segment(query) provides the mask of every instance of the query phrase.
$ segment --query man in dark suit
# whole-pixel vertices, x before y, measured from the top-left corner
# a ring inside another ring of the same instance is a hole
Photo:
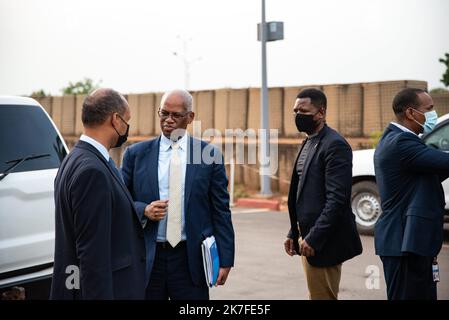
[[[122,171],[125,182],[134,200],[139,215],[145,225],[145,237],[147,248],[147,262],[148,284],[146,294],[147,299],[165,300],[170,299],[209,299],[209,293],[204,274],[201,249],[201,244],[204,239],[212,235],[216,238],[220,262],[219,274],[217,284],[223,286],[234,262],[234,234],[229,206],[229,195],[227,191],[227,178],[221,154],[214,148],[206,143],[191,137],[186,133],[187,126],[193,121],[192,96],[185,90],[176,90],[163,95],[158,112],[162,134],[158,138],[133,145],[128,148],[124,156]],[[206,153],[213,158],[205,159]]]
[[[54,269],[51,293],[51,299],[143,299],[145,291],[145,246],[142,227],[130,195],[117,168],[108,153],[109,148],[118,147],[126,141],[129,129],[130,109],[124,97],[112,89],[98,89],[88,96],[83,103],[82,116],[84,132],[79,141],[62,163],[55,180],[56,231]]]
[[[302,263],[305,271],[309,291],[310,299],[337,299],[341,274],[341,267],[343,262],[354,257],[362,252],[362,245],[356,229],[355,217],[351,210],[350,202],[352,179],[352,152],[351,148],[344,138],[334,130],[327,126],[325,121],[327,104],[327,99],[322,91],[315,89],[305,89],[298,94],[294,107],[295,121],[298,131],[307,133],[307,137],[301,145],[293,170],[288,200],[288,204],[291,226],[288,237],[284,244],[285,250],[290,256],[301,254]]]
[[[425,145],[417,134],[431,131],[435,125],[437,118],[432,99],[428,93],[420,89],[408,88],[398,92],[393,101],[393,108],[397,121],[390,124],[386,129],[375,151],[374,160],[376,177],[382,203],[382,213],[375,227],[375,248],[383,263],[386,282],[388,299],[437,299],[436,284],[433,279],[432,265],[442,246],[445,199],[441,184],[449,175],[449,154],[434,149]]]

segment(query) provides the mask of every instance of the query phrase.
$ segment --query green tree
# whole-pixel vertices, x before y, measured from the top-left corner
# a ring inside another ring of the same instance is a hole
[[[98,88],[101,81],[98,83],[94,84],[92,79],[89,78],[85,78],[81,81],[79,81],[75,83],[69,82],[68,86],[61,89],[61,92],[65,95],[78,95],[87,94],[94,90]]]
[[[30,96],[34,97],[38,97],[39,98],[48,96],[50,94],[48,94],[42,89],[34,91],[33,91]]]
[[[449,53],[445,53],[445,59],[440,57],[439,62],[443,63],[446,67],[446,69],[442,76],[442,78],[440,81],[447,87],[449,87]]]
[[[370,140],[371,148],[376,148],[376,147],[380,140],[383,134],[383,132],[381,131],[374,131],[370,133]]]
[[[430,94],[437,94],[449,92],[449,90],[444,88],[435,88],[431,90],[430,89]]]

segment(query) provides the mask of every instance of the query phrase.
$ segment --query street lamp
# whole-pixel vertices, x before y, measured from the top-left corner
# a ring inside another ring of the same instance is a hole
[[[182,48],[182,52],[178,52],[178,51],[173,52],[173,55],[181,59],[184,65],[184,88],[185,90],[189,90],[190,84],[190,66],[194,63],[201,60],[202,59],[201,57],[197,57],[193,59],[189,59],[188,52],[188,43],[192,40],[191,38],[185,39],[180,36],[177,36],[178,39],[182,41],[183,46]]]
[[[266,54],[266,42],[269,41],[283,40],[283,22],[265,22],[265,0],[262,0],[262,22],[258,26],[258,41],[261,41],[262,84],[261,85],[261,130],[262,134],[260,137],[259,153],[263,156],[259,158],[265,157],[268,153],[270,140],[269,131],[269,123],[267,77]],[[261,163],[260,166],[259,171],[261,179],[261,186],[260,195],[263,196],[268,197],[272,195],[271,187],[270,172],[269,167]]]

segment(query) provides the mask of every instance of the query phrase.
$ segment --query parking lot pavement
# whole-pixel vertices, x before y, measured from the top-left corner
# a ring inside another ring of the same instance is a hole
[[[232,270],[225,286],[215,287],[210,290],[211,299],[226,300],[230,299],[259,300],[291,300],[308,299],[307,285],[300,261],[298,256],[290,257],[284,252],[283,243],[289,228],[289,221],[287,212],[272,212],[261,209],[234,208],[233,213],[233,220],[236,237],[236,251],[235,266]],[[339,298],[343,300],[373,300],[386,299],[385,283],[381,261],[374,253],[374,241],[372,236],[361,236],[364,252],[359,256],[343,264]],[[445,243],[439,255],[440,275],[441,280],[438,286],[438,298],[449,300],[449,226],[446,225],[445,234]]]

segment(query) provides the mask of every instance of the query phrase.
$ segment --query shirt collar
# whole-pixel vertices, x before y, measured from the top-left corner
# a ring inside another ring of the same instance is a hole
[[[307,137],[309,140],[314,138],[314,137],[318,136],[319,132],[317,132],[315,133],[307,136]]]
[[[82,136],[81,134],[80,140],[90,144],[91,145],[97,149],[103,156],[106,160],[107,161],[109,161],[110,156],[106,147],[94,139],[88,136],[83,134]]]
[[[169,150],[169,149],[173,143],[173,141],[169,139],[162,134],[161,133],[160,148],[161,151],[165,151]],[[188,136],[187,131],[177,142],[180,148],[181,149],[185,151],[187,150],[187,146]]]
[[[392,122],[390,123],[394,125],[403,131],[411,133],[415,135],[417,135],[417,134],[404,126],[401,125],[395,122]]]

